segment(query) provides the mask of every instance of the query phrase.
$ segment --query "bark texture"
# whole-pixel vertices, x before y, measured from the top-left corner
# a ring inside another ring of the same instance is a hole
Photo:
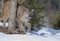
[[[18,0],[11,0],[10,11],[9,15],[10,13],[9,18],[9,25],[8,32],[13,33],[15,33],[15,23],[16,15],[16,11],[17,7],[16,9],[17,1]]]

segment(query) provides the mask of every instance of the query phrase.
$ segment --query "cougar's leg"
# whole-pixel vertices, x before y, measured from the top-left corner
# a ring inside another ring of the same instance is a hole
[[[28,29],[27,33],[28,32],[31,30],[31,23],[26,23],[26,25]]]
[[[20,32],[20,33],[25,34],[25,30],[23,24],[19,19],[18,21],[18,25]]]
[[[5,32],[6,28],[6,20],[7,22],[6,18],[3,22],[3,27],[2,25],[3,29],[3,32]]]
[[[7,20],[4,20],[3,23],[3,28],[7,27],[5,25]]]

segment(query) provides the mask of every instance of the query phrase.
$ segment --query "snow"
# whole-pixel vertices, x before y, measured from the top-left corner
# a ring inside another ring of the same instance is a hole
[[[4,25],[2,24],[4,23],[0,22],[0,26]]]
[[[3,26],[3,24],[4,23],[0,22],[0,26]],[[8,23],[7,22],[5,26],[8,27]]]
[[[1,32],[0,33],[0,41],[60,41],[60,30],[55,30],[51,28],[40,27],[35,29],[36,31],[29,32],[29,33],[25,34],[21,35],[23,34],[5,34]],[[2,24],[4,23],[0,23],[0,26],[4,25]],[[8,26],[7,24],[9,23],[5,24]]]
[[[33,35],[35,34],[31,35],[31,33],[23,35],[21,34],[14,34],[10,35],[2,33],[0,33],[0,41],[60,41],[60,38],[56,38],[56,36],[49,36],[45,37],[45,36]]]

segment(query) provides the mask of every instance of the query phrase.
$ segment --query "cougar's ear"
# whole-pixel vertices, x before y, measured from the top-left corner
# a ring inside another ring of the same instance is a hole
[[[34,13],[34,9],[32,9],[31,11],[32,17]]]
[[[34,9],[30,10],[33,12],[34,12]]]

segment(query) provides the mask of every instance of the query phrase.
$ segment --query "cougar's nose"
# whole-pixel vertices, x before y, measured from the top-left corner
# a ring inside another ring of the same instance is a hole
[[[32,17],[32,15],[28,16],[31,17]]]

